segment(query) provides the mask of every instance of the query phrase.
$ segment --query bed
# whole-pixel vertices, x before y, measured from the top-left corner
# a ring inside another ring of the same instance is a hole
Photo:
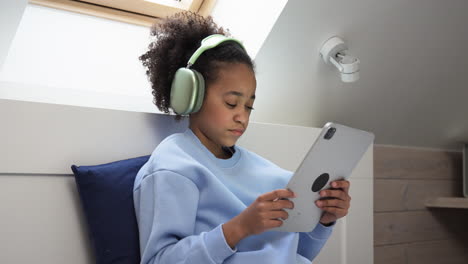
[[[0,139],[0,210],[2,218],[0,226],[0,263],[57,263],[80,264],[95,263],[94,255],[89,236],[89,232],[72,172],[70,168],[72,164],[88,165],[101,164],[150,154],[161,140],[173,133],[183,131],[187,126],[187,120],[176,122],[168,115],[62,105],[0,99],[1,134]],[[338,222],[332,236],[314,263],[373,264],[373,146],[371,146],[351,176],[351,187],[352,205],[349,215]],[[321,130],[316,128],[251,122],[238,144],[274,162],[285,169],[294,171]]]

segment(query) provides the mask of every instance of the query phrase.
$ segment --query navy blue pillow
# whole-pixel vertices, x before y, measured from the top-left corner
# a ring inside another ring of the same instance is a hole
[[[100,165],[90,166],[71,166],[75,179],[89,228],[91,240],[95,249],[96,261],[97,264],[136,264],[140,262],[140,255],[138,230],[133,201],[133,188],[134,180],[138,171],[148,160],[150,156],[144,156]]]

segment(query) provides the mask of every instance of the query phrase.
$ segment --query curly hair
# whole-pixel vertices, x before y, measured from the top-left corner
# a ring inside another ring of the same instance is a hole
[[[150,34],[156,38],[148,45],[148,51],[139,57],[139,58],[146,70],[147,77],[151,84],[153,98],[153,102],[159,110],[169,114],[170,104],[170,96],[172,80],[177,70],[182,67],[186,67],[188,61],[191,56],[200,45],[202,40],[206,37],[213,34],[221,34],[226,36],[230,36],[229,30],[225,30],[215,24],[211,16],[205,17],[192,12],[181,12],[167,18],[161,22],[153,25]],[[254,71],[254,63],[244,49],[239,45],[233,42],[224,42],[217,46],[204,52],[191,67],[203,75],[206,86],[216,80],[219,69],[227,63],[243,63],[247,65]],[[179,121],[183,116],[176,114],[175,120]]]

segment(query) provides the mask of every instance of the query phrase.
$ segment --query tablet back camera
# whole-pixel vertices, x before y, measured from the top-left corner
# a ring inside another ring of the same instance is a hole
[[[329,179],[330,178],[328,173],[324,173],[317,177],[313,184],[311,189],[313,192],[317,192],[319,191],[328,183]]]
[[[330,128],[329,128],[324,137],[324,139],[328,140],[332,138],[336,131],[336,128],[332,127]]]

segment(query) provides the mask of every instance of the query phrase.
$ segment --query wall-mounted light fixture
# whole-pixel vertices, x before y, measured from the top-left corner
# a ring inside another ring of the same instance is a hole
[[[335,36],[328,39],[322,46],[320,50],[320,54],[325,63],[334,65],[339,71],[343,82],[356,82],[359,78],[359,65],[360,61],[356,57],[349,55],[347,47],[345,43],[340,37]]]

